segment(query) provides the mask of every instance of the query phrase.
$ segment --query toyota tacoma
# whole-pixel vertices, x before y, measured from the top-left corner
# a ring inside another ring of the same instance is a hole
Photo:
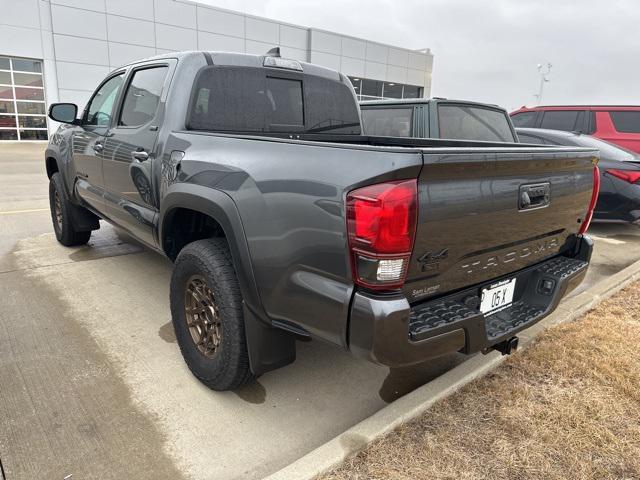
[[[276,48],[263,56],[214,52],[171,53],[136,62],[113,71],[100,84],[81,113],[73,103],[51,104],[49,118],[62,123],[51,139],[45,154],[53,228],[59,242],[67,246],[85,244],[102,219],[116,226],[174,262],[170,288],[171,315],[178,343],[188,367],[205,385],[217,390],[234,389],[269,371],[294,361],[297,340],[319,339],[377,363],[393,367],[409,366],[449,352],[509,351],[516,346],[518,332],[545,317],[585,277],[593,245],[586,234],[598,191],[597,151],[592,149],[536,146],[513,143],[369,136],[362,133],[360,110],[348,77],[333,70],[283,58]]]

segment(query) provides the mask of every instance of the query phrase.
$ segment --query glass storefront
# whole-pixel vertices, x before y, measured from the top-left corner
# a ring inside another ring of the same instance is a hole
[[[418,86],[389,82],[379,81],[354,77],[349,77],[359,101],[370,100],[392,99],[413,98],[421,98],[423,94],[423,88]]]
[[[0,56],[0,140],[46,140],[48,136],[43,77],[42,62],[37,60]]]

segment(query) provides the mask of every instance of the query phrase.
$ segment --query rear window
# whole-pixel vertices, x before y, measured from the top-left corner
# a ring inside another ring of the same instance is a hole
[[[522,112],[511,116],[512,123],[516,128],[520,127],[524,128],[531,127],[535,127],[535,123],[537,115],[537,112]]]
[[[187,128],[194,130],[247,132],[253,133],[266,132],[291,132],[361,134],[357,105],[351,91],[346,84],[318,77],[288,72],[279,73],[266,68],[210,66],[203,69],[197,76],[192,93]]]
[[[625,133],[640,133],[640,111],[613,111],[609,112],[615,128],[618,132]]]
[[[580,111],[576,110],[572,111],[545,111],[541,123],[541,128],[567,131],[571,131],[575,130],[576,122],[577,122]]]
[[[504,112],[485,108],[457,105],[438,105],[438,111],[440,138],[452,139],[486,141],[511,142],[515,141],[508,117]]]
[[[619,146],[588,135],[581,135],[574,138],[574,144],[582,147],[597,148],[600,152],[601,160],[607,160],[628,161],[637,162],[639,159],[636,153]]]
[[[363,129],[365,134],[377,136],[388,136],[407,137],[411,136],[412,114],[414,108],[363,108],[361,112]]]

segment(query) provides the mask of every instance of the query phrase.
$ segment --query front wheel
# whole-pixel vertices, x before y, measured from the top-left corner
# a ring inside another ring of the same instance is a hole
[[[74,246],[86,244],[91,236],[91,230],[86,231],[80,230],[74,222],[73,209],[81,208],[74,205],[70,202],[63,185],[63,181],[60,173],[56,172],[51,176],[49,187],[49,196],[51,215],[55,234],[58,241],[65,246]]]
[[[242,304],[242,297],[226,239],[217,238],[195,241],[183,248],[177,258],[171,279],[170,296],[172,319],[177,340],[188,367],[199,380],[213,390],[234,390],[254,379],[250,368],[246,340]]]

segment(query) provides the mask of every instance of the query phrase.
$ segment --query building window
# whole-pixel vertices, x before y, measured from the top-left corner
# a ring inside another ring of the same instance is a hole
[[[374,80],[364,79],[362,81],[362,96],[369,99],[374,98],[383,98],[383,82]]]
[[[355,91],[358,101],[371,100],[393,99],[412,98],[421,98],[423,94],[423,87],[392,82],[386,82],[368,79],[364,79],[355,77],[349,77]]]
[[[0,140],[46,140],[48,136],[42,67],[42,61],[36,60],[8,57],[0,57]]]
[[[399,99],[403,98],[403,86],[405,85],[391,82],[384,82],[383,89],[383,97],[386,98]]]

